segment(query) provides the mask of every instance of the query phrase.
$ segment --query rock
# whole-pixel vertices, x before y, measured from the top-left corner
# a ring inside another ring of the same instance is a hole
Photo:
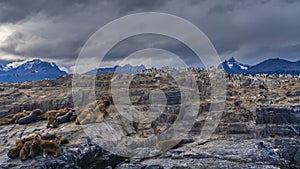
[[[164,169],[162,166],[158,165],[148,165],[150,166],[146,166],[145,169]]]
[[[93,145],[83,145],[78,148],[77,151],[71,150],[67,150],[64,155],[56,158],[53,158],[44,162],[45,163],[41,164],[47,168],[65,168],[67,163],[67,168],[87,168],[93,163],[94,163],[97,157],[102,155],[104,154],[100,154],[103,152],[100,147],[99,147],[95,144],[91,144]]]
[[[287,97],[299,97],[300,95],[300,91],[296,91],[294,92],[288,91],[286,94]]]
[[[294,108],[290,107],[261,107],[263,108],[256,109],[255,114],[256,112],[256,123],[259,124],[299,124],[300,122],[300,112],[296,111],[295,110]]]
[[[298,150],[295,154],[293,158],[293,160],[295,164],[295,165],[300,166],[300,150]]]
[[[140,164],[128,164],[124,163],[126,164],[122,164],[116,167],[115,169],[141,169],[145,168],[145,166]]]

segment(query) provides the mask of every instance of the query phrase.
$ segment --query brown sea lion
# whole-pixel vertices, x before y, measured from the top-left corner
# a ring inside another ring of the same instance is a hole
[[[48,153],[53,153],[55,157],[62,155],[63,155],[63,153],[61,147],[56,143],[49,140],[43,140],[40,135],[37,135],[36,138],[37,143],[38,143],[40,148],[43,152],[43,156],[46,157],[50,154]]]
[[[24,111],[14,114],[12,114],[2,118],[0,118],[0,125],[5,125],[10,124],[17,123],[17,120],[22,117],[24,117],[30,114],[32,112],[28,111],[24,110]]]
[[[7,156],[11,159],[17,158],[19,155],[20,151],[22,148],[24,144],[25,143],[19,142],[20,143],[16,144],[16,146],[12,148],[8,151]]]
[[[29,141],[25,142],[21,150],[20,151],[19,156],[22,161],[25,161],[28,157],[30,151],[30,147],[32,143],[32,141]]]

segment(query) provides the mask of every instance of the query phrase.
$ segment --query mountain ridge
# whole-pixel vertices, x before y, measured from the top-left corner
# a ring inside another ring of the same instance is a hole
[[[33,81],[49,79],[53,79],[63,75],[67,75],[68,74],[64,71],[60,70],[58,66],[54,63],[50,63],[39,59],[33,59],[35,60],[31,60],[24,62],[24,63],[17,66],[7,66],[13,64],[11,63],[6,65],[0,66],[0,82],[20,82]]]
[[[58,78],[56,77],[67,75],[67,73],[59,68],[55,63],[51,63],[38,59],[34,59],[20,64],[13,64],[13,62],[5,65],[0,65],[0,82],[20,82],[33,81]],[[249,66],[251,65],[244,64],[238,61],[233,57],[224,61],[219,67],[219,68],[223,67],[226,73],[231,74],[283,74],[300,75],[300,60],[294,62],[278,58],[273,58],[265,60],[255,65]],[[87,75],[104,74],[108,73],[119,72],[127,74],[135,74],[142,71],[147,68],[143,65],[133,66],[128,64],[123,66],[117,65],[113,67],[103,68],[98,68],[85,73]]]
[[[226,73],[231,74],[283,74],[300,75],[300,60],[294,62],[278,58],[273,58],[265,60],[255,65],[250,66],[239,62],[233,57],[228,60],[226,60],[221,64],[224,69]],[[240,67],[244,67],[244,69],[240,68],[241,69],[237,69]],[[221,67],[220,65],[219,68]]]

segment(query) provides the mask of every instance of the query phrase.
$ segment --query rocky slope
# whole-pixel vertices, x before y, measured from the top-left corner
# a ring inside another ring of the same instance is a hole
[[[176,86],[176,82],[169,77],[165,75],[165,71],[149,70],[138,76],[134,77],[130,85],[130,99],[137,109],[146,111],[149,107],[149,97],[151,90],[161,88],[166,94],[168,103],[163,112],[155,121],[155,126],[151,123],[134,123],[123,117],[118,112],[113,102],[106,109],[108,116],[104,116],[97,124],[101,127],[93,133],[98,137],[92,137],[88,131],[94,124],[76,125],[72,123],[61,124],[57,129],[46,128],[46,120],[26,125],[9,125],[1,126],[0,133],[1,142],[0,167],[5,168],[32,168],[33,166],[43,168],[103,168],[107,167],[114,168],[215,168],[300,168],[299,126],[300,122],[299,95],[300,79],[292,76],[270,76],[266,77],[246,76],[227,76],[226,106],[218,126],[212,136],[205,142],[201,141],[200,134],[211,104],[209,75],[206,71],[193,70],[193,75],[197,80],[201,105],[196,122],[189,133],[178,145],[162,154],[149,158],[122,158],[105,151],[99,145],[102,139],[112,139],[112,136],[107,128],[110,124],[116,131],[116,147],[128,144],[134,145],[134,142],[123,142],[123,136],[138,139],[157,137],[156,130],[161,131],[167,130],[177,119],[181,104],[180,97],[181,93]],[[42,109],[43,111],[73,106],[72,95],[72,76],[68,76],[56,79],[29,83],[0,83],[1,117],[24,110]],[[51,132],[67,136],[71,143],[62,146],[66,155],[56,158],[50,158],[46,159],[40,156],[23,162],[17,159],[11,160],[6,155],[9,148],[14,144],[16,139],[38,132],[46,133]],[[97,75],[96,82],[96,99],[110,95],[112,74]]]

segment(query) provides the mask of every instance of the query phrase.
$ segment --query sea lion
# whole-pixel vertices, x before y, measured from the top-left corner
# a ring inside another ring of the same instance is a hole
[[[85,124],[98,122],[102,122],[104,118],[108,115],[108,111],[107,113],[106,109],[110,104],[111,100],[110,97],[106,96],[104,96],[99,100],[97,100],[86,105],[82,111],[78,114],[78,120],[76,120],[76,124]],[[80,123],[79,121],[80,119]]]
[[[26,117],[26,115],[21,115],[17,117],[14,123],[17,124],[19,120],[20,119],[24,117]]]
[[[1,118],[0,121],[0,125],[4,125],[11,124],[11,121],[13,121],[9,118],[3,117],[5,118]]]
[[[66,109],[52,110],[46,112],[47,116],[48,123],[47,124],[47,128],[52,127],[50,126],[54,127],[55,125],[56,118],[59,116],[61,116],[69,112],[69,109],[65,108]]]
[[[26,116],[30,114],[30,111],[23,110],[22,112],[19,112],[15,114],[12,114],[2,118],[0,118],[0,125],[4,125],[16,123],[19,118],[22,117]]]
[[[32,142],[29,149],[30,150],[28,156],[32,158],[34,157],[39,153],[40,147],[37,141],[38,140],[32,140]]]
[[[40,148],[43,152],[43,157],[47,157],[49,153],[54,153],[55,158],[56,157],[62,155],[63,155],[62,149],[61,148],[57,143],[47,140],[42,140],[41,136],[39,135],[37,135],[36,138],[36,140]]]
[[[25,143],[24,144],[21,150],[20,151],[19,156],[22,161],[25,161],[28,157],[29,151],[30,153],[30,147],[32,143],[32,141],[28,141]]]
[[[16,144],[16,146],[12,148],[8,151],[7,156],[11,159],[13,159],[19,156],[20,151],[22,148],[24,144],[25,143],[19,142],[20,143]]]
[[[40,109],[36,109],[34,110],[27,116],[23,117],[18,120],[18,124],[28,124],[32,122],[36,122],[38,119],[38,115],[42,114],[41,113],[41,110]]]
[[[55,128],[59,126],[59,125],[63,123],[70,122],[71,120],[72,115],[73,117],[73,113],[72,112],[68,112],[67,114],[60,116],[57,117],[55,121],[55,125],[53,127]]]

